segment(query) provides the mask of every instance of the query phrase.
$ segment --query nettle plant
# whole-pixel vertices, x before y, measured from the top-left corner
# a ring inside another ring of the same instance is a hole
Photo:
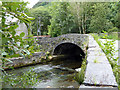
[[[106,55],[110,62],[112,66],[112,69],[116,64],[117,66],[118,58],[119,57],[114,57],[117,51],[118,53],[118,50],[115,50],[115,45],[114,47],[115,43],[115,40],[109,40],[107,39],[108,35],[107,36],[105,31],[103,32],[105,33],[103,37],[105,39],[105,43],[103,43],[104,45],[103,49]]]
[[[31,56],[33,52],[34,54],[35,48],[34,48],[36,45],[35,40],[32,36],[30,32],[30,27],[29,27],[32,19],[33,21],[33,18],[27,16],[24,12],[27,12],[27,8],[26,7],[27,3],[21,2],[2,2],[2,19],[1,24],[2,22],[2,27],[0,31],[2,40],[2,43],[0,47],[1,47],[0,53],[1,53],[0,59],[1,59],[4,64],[4,62],[8,62],[11,61],[7,58],[15,57],[19,57],[20,56],[22,57]],[[16,35],[16,28],[18,27],[18,23],[19,22],[21,23],[25,23],[26,27],[27,25],[28,33],[28,37],[25,39],[23,39],[23,38],[25,34],[23,31],[20,35]],[[9,21],[7,21],[7,18],[17,19],[18,22],[13,22]]]

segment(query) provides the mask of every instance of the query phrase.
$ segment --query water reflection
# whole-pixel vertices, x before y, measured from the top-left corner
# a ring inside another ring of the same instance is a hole
[[[53,65],[60,65],[62,67],[66,67],[74,69],[81,67],[82,61],[82,57],[78,55],[74,56],[61,56],[53,58],[52,62],[50,63]]]

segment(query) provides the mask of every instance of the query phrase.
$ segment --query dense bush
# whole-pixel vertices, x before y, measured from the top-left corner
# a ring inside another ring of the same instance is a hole
[[[114,27],[108,30],[109,34],[111,32],[118,32],[118,28],[116,27]]]

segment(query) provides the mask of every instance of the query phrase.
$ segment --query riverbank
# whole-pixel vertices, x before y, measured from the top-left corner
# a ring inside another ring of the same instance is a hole
[[[43,63],[50,60],[51,59],[47,59],[46,54],[47,53],[41,52],[36,52],[30,57],[25,57],[27,58],[19,57],[15,58],[17,57],[13,58],[10,58],[10,60],[9,58],[10,62],[6,62],[3,66],[4,71],[5,70],[9,70],[10,69],[23,67],[37,64]]]

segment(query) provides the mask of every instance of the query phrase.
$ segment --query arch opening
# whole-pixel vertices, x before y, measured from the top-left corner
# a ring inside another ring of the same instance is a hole
[[[83,51],[78,45],[71,43],[63,43],[59,45],[54,49],[53,55],[69,55],[67,56],[71,55],[69,56],[75,56],[79,55],[83,57],[84,59],[85,55]]]
[[[81,48],[77,45],[72,43],[66,42],[68,43],[63,43],[58,45],[58,46],[55,47],[53,54],[54,55],[58,56],[58,59],[57,57],[54,61],[53,59],[53,64],[58,65],[60,65],[66,67],[73,68],[73,69],[81,67],[81,66],[83,59],[84,57],[85,59],[85,54]]]

